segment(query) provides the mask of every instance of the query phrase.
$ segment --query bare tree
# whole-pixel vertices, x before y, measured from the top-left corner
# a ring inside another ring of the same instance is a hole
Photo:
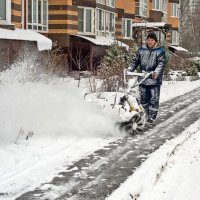
[[[181,0],[180,3],[180,12],[179,19],[180,25],[179,29],[180,33],[180,44],[182,47],[183,43],[183,37],[186,25],[187,26],[188,26],[187,22],[188,23],[189,16],[188,18],[189,11],[190,12],[189,8],[188,4],[189,6],[189,0]]]
[[[82,50],[83,49],[77,46],[75,48],[75,52],[74,50],[72,54],[72,51],[68,50],[69,55],[71,59],[73,62],[73,63],[77,68],[79,73],[78,74],[78,87],[80,86],[81,74],[81,70],[85,68],[85,66],[86,68],[88,64],[91,56],[89,50],[87,54],[88,55],[83,54]]]
[[[200,52],[200,39],[199,41],[200,35],[200,21],[199,23],[200,15],[200,0],[197,0],[197,4],[194,11],[193,18],[193,25],[194,31],[193,31],[195,39],[195,42],[196,52]]]
[[[191,9],[189,0],[183,0],[181,1],[180,10],[180,44],[192,52],[199,52],[200,50],[200,43],[199,39],[200,35],[200,25],[199,21],[200,15],[200,0],[196,0],[196,5],[194,9]]]

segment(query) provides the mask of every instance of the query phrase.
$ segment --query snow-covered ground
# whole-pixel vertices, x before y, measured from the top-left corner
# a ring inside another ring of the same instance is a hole
[[[104,146],[110,142],[124,136],[116,130],[115,123],[118,118],[116,115],[104,112],[96,105],[85,101],[83,97],[83,91],[77,88],[77,83],[70,79],[60,79],[56,78],[52,80],[48,79],[38,82],[32,82],[22,81],[22,84],[17,81],[24,80],[24,76],[28,76],[29,70],[25,71],[20,68],[20,73],[16,73],[17,69],[13,69],[9,71],[0,74],[0,78],[1,82],[0,89],[1,96],[0,101],[0,111],[1,115],[0,126],[0,199],[8,200],[12,200],[29,190],[33,189],[42,183],[49,181],[60,172],[65,170],[64,166],[69,165],[73,162],[87,155]],[[184,180],[192,184],[198,186],[198,178],[200,174],[197,169],[198,161],[200,154],[198,148],[200,144],[198,133],[199,133],[200,121],[198,121],[180,136],[164,145],[145,162],[140,169],[121,186],[110,198],[111,199],[130,199],[130,193],[133,195],[144,192],[141,198],[149,200],[148,196],[152,195],[152,200],[159,199],[179,199],[183,200],[185,198],[175,196],[181,193],[181,189],[185,187]],[[193,82],[164,82],[161,92],[161,102],[166,101],[176,96],[181,95],[200,86],[200,81]],[[159,173],[159,168],[166,163],[164,172],[157,181],[155,179],[155,174]],[[188,141],[183,144],[180,148],[176,145],[183,142],[188,135],[192,135]],[[115,94],[110,94],[109,100],[112,102]],[[190,179],[189,173],[194,173],[195,177]],[[175,155],[170,154],[175,147]],[[169,182],[173,178],[173,182],[168,187]],[[180,187],[172,187],[174,183]],[[183,190],[189,195],[190,191]],[[192,171],[186,174],[187,169]],[[31,137],[26,140],[27,135]],[[200,191],[196,190],[199,196]],[[159,155],[162,159],[158,159]]]

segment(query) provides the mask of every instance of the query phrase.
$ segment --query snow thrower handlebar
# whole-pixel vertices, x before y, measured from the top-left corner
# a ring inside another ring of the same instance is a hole
[[[136,81],[132,87],[133,89],[133,87],[137,87],[138,86],[142,83],[152,74],[154,73],[152,72],[144,72],[140,73],[127,71],[128,70],[124,69],[124,83],[127,84],[128,84],[126,77],[126,76],[139,77],[144,77],[138,82]]]
[[[134,88],[138,86],[148,78],[153,72],[146,72],[138,73],[127,71],[125,68],[123,72],[124,74],[124,83],[128,85],[129,84],[126,79],[126,75],[127,76],[143,77],[141,81],[137,82],[137,80],[130,86],[129,87],[128,91],[129,90],[132,88]],[[113,105],[112,106],[113,109],[116,103],[118,89],[119,85],[117,81],[116,88],[116,92]]]

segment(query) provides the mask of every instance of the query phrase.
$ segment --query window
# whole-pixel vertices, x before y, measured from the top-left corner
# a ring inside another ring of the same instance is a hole
[[[106,36],[114,36],[115,22],[115,14],[113,13],[107,12],[106,15]]]
[[[162,11],[165,13],[167,13],[167,0],[162,0],[162,6],[163,4],[162,9]]]
[[[115,26],[115,14],[110,12],[104,11],[106,10],[97,9],[96,12],[96,34],[98,35],[105,36],[109,36],[113,37],[114,36]]]
[[[106,0],[106,5],[108,6],[115,7],[115,0]]]
[[[113,7],[115,7],[115,0],[97,0],[96,2],[101,4]]]
[[[0,0],[0,23],[5,24],[10,24],[11,22],[11,0]]]
[[[105,30],[105,11],[103,10],[97,9],[96,12],[97,16],[96,25],[96,30],[102,32],[106,31]]]
[[[78,10],[78,31],[84,33],[91,33],[95,32],[93,30],[93,13],[94,13],[93,9],[89,8],[87,8],[79,7]]]
[[[178,31],[172,31],[171,34],[171,38],[173,46],[174,45],[178,45],[179,43],[179,35]]]
[[[106,4],[106,0],[97,0],[97,3],[104,4],[105,5]]]
[[[122,36],[125,38],[132,38],[132,20],[130,19],[122,19]]]
[[[176,17],[179,18],[179,4],[173,3],[171,3],[171,15],[172,17]]]
[[[166,13],[167,11],[167,0],[152,0],[152,8],[153,10],[157,10],[162,11]]]
[[[78,9],[78,31],[83,32],[84,32],[84,9]]]
[[[135,1],[136,15],[147,17],[147,0],[137,0]]]
[[[39,31],[47,31],[48,29],[48,4],[47,0],[27,0],[28,24],[28,29]]]
[[[1,0],[0,3],[0,20],[6,20],[6,0]]]
[[[153,9],[156,10],[162,10],[162,2],[163,4],[162,0],[153,0],[152,3]]]

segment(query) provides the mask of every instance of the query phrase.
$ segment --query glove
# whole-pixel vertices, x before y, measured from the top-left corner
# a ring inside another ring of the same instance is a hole
[[[127,71],[132,72],[132,67],[129,66],[127,69]]]
[[[153,80],[156,80],[158,78],[158,74],[155,72],[153,72],[151,76]]]

